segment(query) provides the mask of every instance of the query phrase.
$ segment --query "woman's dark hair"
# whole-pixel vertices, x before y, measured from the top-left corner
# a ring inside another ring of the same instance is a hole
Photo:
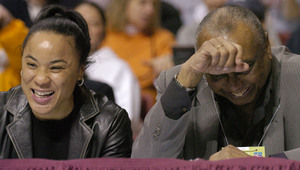
[[[38,15],[37,19],[33,25],[30,29],[23,43],[23,50],[26,46],[28,41],[33,34],[37,32],[43,31],[56,33],[61,35],[74,37],[75,43],[75,47],[80,57],[80,65],[87,66],[89,63],[88,56],[90,49],[90,38],[87,24],[82,16],[77,12],[72,10],[68,10],[58,5],[48,5]]]

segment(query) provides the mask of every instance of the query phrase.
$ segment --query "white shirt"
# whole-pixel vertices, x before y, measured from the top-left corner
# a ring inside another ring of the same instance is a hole
[[[127,111],[132,122],[140,122],[141,100],[140,87],[138,81],[127,62],[121,59],[115,54],[111,48],[107,47],[103,47],[95,52],[90,57],[93,63],[88,67],[85,73],[90,80],[99,81],[106,83],[111,86],[113,90],[116,103]]]

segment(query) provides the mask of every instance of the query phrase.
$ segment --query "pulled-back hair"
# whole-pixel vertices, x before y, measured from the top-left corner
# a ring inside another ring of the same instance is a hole
[[[87,66],[89,62],[87,58],[90,50],[90,38],[87,24],[82,16],[78,12],[70,10],[64,9],[63,7],[56,5],[48,5],[40,12],[34,24],[30,29],[23,43],[23,50],[26,46],[28,41],[34,33],[42,31],[55,33],[60,34],[66,36],[74,37],[76,51],[80,58],[80,65]]]
[[[239,23],[243,23],[248,26],[253,32],[254,38],[253,38],[256,42],[253,43],[258,47],[257,49],[257,53],[262,54],[267,46],[267,37],[264,29],[261,23],[254,13],[247,9],[243,7],[227,5],[220,8],[218,8],[210,12],[202,21],[199,25],[196,32],[196,40],[199,42],[203,42],[202,38],[204,38],[204,34],[214,35],[215,37],[219,36],[226,35],[235,31],[239,25]]]

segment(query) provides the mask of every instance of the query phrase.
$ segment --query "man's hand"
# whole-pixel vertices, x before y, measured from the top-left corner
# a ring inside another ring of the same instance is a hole
[[[227,146],[220,151],[210,156],[209,160],[214,161],[228,159],[237,158],[248,157],[252,157],[249,155],[237,148],[232,145],[229,145]]]
[[[243,72],[248,70],[249,66],[248,64],[242,61],[243,54],[243,50],[241,46],[222,37],[213,38],[203,43],[196,53],[187,60],[183,65],[178,76],[178,81],[186,87],[196,87],[201,79],[202,75],[206,73],[215,75],[224,74],[232,72]]]

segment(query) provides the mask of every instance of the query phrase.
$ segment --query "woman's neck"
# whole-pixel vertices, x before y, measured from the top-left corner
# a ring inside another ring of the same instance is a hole
[[[130,35],[134,35],[140,32],[141,31],[137,29],[134,25],[130,24],[128,24],[125,28],[125,32]]]

